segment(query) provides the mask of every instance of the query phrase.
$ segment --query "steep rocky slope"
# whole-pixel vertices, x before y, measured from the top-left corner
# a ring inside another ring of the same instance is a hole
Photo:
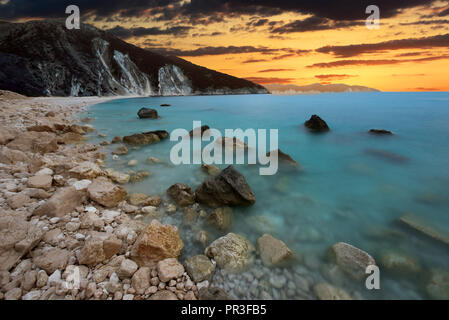
[[[82,25],[81,30],[67,30],[63,21],[53,20],[49,21],[35,21],[24,23],[0,23],[0,89],[9,90],[30,96],[80,96],[103,95],[177,95],[267,93],[265,88],[246,80],[237,78],[198,66],[177,57],[165,56],[131,45],[112,35],[89,25]]]

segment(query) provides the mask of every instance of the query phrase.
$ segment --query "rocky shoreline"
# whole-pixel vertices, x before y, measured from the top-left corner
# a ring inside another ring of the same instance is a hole
[[[155,143],[168,137],[168,133],[161,131],[138,133],[128,137],[117,137],[103,145],[117,143],[117,149],[108,155],[99,146],[86,143],[86,133],[101,134],[88,124],[89,119],[76,120],[76,116],[86,105],[102,102],[104,98],[28,98],[8,92],[0,92],[0,300],[141,300],[312,299],[335,300],[364,299],[358,290],[345,290],[347,281],[364,281],[366,267],[377,263],[369,254],[346,243],[337,243],[329,249],[330,262],[323,265],[320,261],[290,250],[285,243],[268,234],[262,234],[254,244],[241,235],[230,233],[233,213],[230,206],[246,206],[254,204],[256,197],[242,175],[231,166],[221,171],[217,167],[203,165],[202,169],[211,176],[195,190],[186,185],[178,183],[168,188],[166,195],[128,194],[123,185],[149,177],[145,172],[122,173],[106,167],[104,160],[108,156],[117,159],[132,147]],[[415,261],[390,253],[381,259],[382,265],[415,273],[421,269]],[[202,248],[200,254],[182,257],[183,250],[194,242]],[[426,289],[435,297],[440,297],[446,281]],[[215,227],[223,235],[212,240],[204,225]],[[279,154],[290,166],[299,167],[298,163],[279,150]],[[180,219],[180,224],[163,223],[166,216],[173,220]],[[445,273],[434,273],[434,278],[445,278]],[[159,159],[149,157],[148,162],[159,163]],[[185,231],[182,239],[180,231]]]

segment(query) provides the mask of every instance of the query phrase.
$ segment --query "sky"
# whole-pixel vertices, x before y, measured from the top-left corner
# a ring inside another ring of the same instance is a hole
[[[65,17],[65,8],[69,5],[78,5],[82,15],[82,22],[92,24],[101,29],[108,30],[126,41],[150,50],[175,55],[202,66],[256,82],[263,85],[276,83],[283,84],[305,85],[313,83],[341,83],[366,86],[385,91],[449,91],[449,1],[445,0],[307,0],[126,0],[0,0],[0,20],[14,21]],[[368,29],[366,25],[366,8],[374,3],[380,10],[380,29]]]

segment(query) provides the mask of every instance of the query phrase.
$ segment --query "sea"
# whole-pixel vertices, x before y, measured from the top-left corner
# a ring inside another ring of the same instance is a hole
[[[278,129],[278,147],[301,164],[299,170],[279,170],[277,174],[270,176],[260,175],[259,165],[233,165],[246,179],[256,197],[256,203],[252,207],[233,207],[234,222],[230,231],[244,236],[255,245],[260,236],[267,233],[284,242],[296,255],[295,263],[278,274],[287,274],[297,269],[307,273],[311,292],[314,283],[326,282],[343,289],[360,299],[438,299],[438,288],[432,287],[432,276],[437,270],[449,272],[449,244],[444,241],[449,238],[449,92],[409,93],[369,92],[287,96],[261,95],[163,97],[134,98],[114,100],[89,107],[79,118],[93,118],[91,125],[98,131],[87,136],[90,143],[110,141],[115,137],[156,130],[172,131],[178,129],[193,130],[193,121],[198,121],[225,134],[225,129]],[[173,165],[170,160],[170,151],[178,142],[167,139],[157,144],[131,149],[129,154],[113,159],[111,152],[119,145],[113,144],[101,148],[107,153],[106,166],[120,172],[145,171],[152,173],[149,178],[137,183],[124,185],[129,193],[142,193],[166,197],[166,190],[175,183],[184,183],[195,189],[208,177],[199,164]],[[375,259],[380,271],[380,289],[369,290],[363,281],[355,281],[336,268],[329,255],[329,247],[339,242],[345,242],[367,252]],[[193,241],[192,230],[182,225],[182,210],[163,221],[178,225],[186,246],[182,258],[204,253],[204,248]],[[322,134],[310,133],[303,124],[315,113],[326,121],[331,130]],[[274,298],[297,299],[287,282],[279,288],[268,286],[265,290]],[[138,119],[137,112],[142,106],[158,110],[160,119]],[[244,290],[233,290],[233,298],[256,299],[261,297]],[[391,136],[369,134],[369,129],[385,129],[395,133]],[[449,279],[442,277],[440,285],[449,295]],[[412,227],[401,221],[402,216],[419,222]],[[149,164],[146,160],[150,157],[161,159],[165,163]],[[215,239],[224,234],[206,226]],[[128,167],[129,160],[138,160],[138,166]],[[265,269],[268,285],[271,271]],[[223,170],[229,165],[216,165]],[[167,103],[171,107],[160,107]]]

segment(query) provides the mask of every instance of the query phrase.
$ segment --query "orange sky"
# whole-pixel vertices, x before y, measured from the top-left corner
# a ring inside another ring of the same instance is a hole
[[[331,30],[300,32],[284,34],[274,37],[266,27],[254,28],[247,31],[245,27],[252,17],[243,15],[220,22],[199,26],[182,36],[164,35],[128,38],[127,41],[143,47],[160,47],[184,50],[193,50],[203,47],[251,46],[272,49],[269,53],[258,52],[248,53],[190,56],[180,56],[196,64],[239,77],[250,79],[261,84],[278,83],[304,85],[318,82],[323,83],[342,83],[372,87],[384,91],[449,91],[449,46],[417,45],[411,48],[379,49],[374,52],[365,52],[347,57],[339,57],[332,53],[314,51],[325,46],[341,46],[376,43],[411,38],[418,39],[449,34],[449,17],[438,17],[436,13],[447,9],[449,5],[448,1],[437,1],[431,5],[406,10],[394,18],[383,19],[381,10],[380,30],[369,30],[363,25]],[[167,23],[162,24],[152,20],[150,11],[147,18],[130,18],[119,23],[121,27],[129,28],[142,27],[167,27]],[[308,15],[286,13],[269,17],[269,21],[290,21],[306,19]],[[357,64],[351,63],[341,66],[323,67],[322,63],[329,63],[342,60],[364,60]],[[118,25],[117,21],[109,22],[92,20],[90,22],[105,30]],[[424,20],[429,21],[424,24],[413,24]],[[212,33],[222,33],[218,35],[211,36]],[[362,14],[363,19],[369,15]]]

